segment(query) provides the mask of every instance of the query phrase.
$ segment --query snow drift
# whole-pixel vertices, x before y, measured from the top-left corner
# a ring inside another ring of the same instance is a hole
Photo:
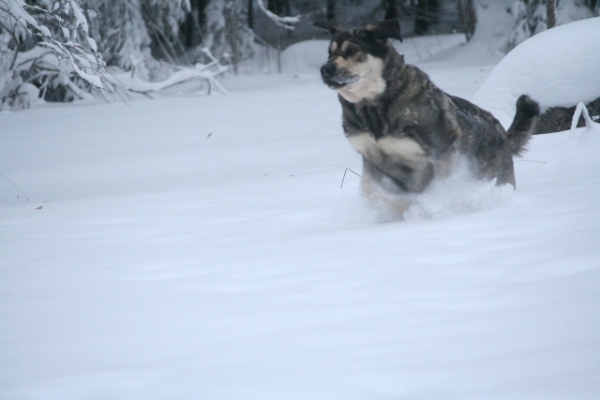
[[[572,106],[580,102],[588,102],[600,97],[600,79],[598,55],[595,49],[600,41],[600,17],[598,17],[562,25],[541,33],[527,40],[511,51],[496,67],[475,95],[473,101],[479,106],[492,112],[506,128],[511,123],[515,110],[516,99],[522,94],[528,94],[544,107],[561,106]]]

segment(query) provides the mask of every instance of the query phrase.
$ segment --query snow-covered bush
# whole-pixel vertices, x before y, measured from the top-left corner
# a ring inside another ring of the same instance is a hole
[[[151,48],[153,43],[160,47],[160,53],[174,62],[176,56],[183,53],[183,49],[175,49],[178,42],[179,25],[191,8],[189,0],[28,0],[0,0],[0,106],[26,107],[38,98],[50,101],[69,101],[117,92],[121,95],[128,91],[147,93],[194,79],[205,80],[212,86],[222,89],[213,78],[227,70],[204,48],[199,49],[206,63],[183,67],[158,61],[152,57]]]
[[[507,49],[510,50],[528,38],[541,32],[547,29],[547,21],[546,0],[515,0],[512,4],[508,11],[515,17],[515,23],[514,27],[510,33],[507,44]],[[600,1],[596,0],[557,0],[557,7],[556,12],[558,25],[567,23],[600,15]]]
[[[34,99],[37,87],[40,97],[51,100],[66,101],[78,98],[89,98],[91,94],[114,90],[113,84],[106,79],[106,65],[98,49],[96,41],[90,36],[88,22],[78,2],[74,0],[37,0],[26,3],[22,0],[0,0],[0,97],[3,105],[27,107]]]

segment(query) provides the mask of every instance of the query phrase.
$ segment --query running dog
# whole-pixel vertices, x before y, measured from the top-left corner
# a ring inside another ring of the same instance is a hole
[[[352,147],[363,156],[362,186],[367,193],[375,184],[391,193],[420,193],[436,178],[451,175],[459,156],[466,158],[471,171],[478,180],[495,180],[497,185],[509,183],[516,187],[512,157],[522,153],[534,130],[539,114],[539,105],[525,94],[518,99],[516,116],[508,131],[488,112],[461,98],[447,94],[433,84],[427,75],[416,67],[405,63],[404,57],[395,50],[388,39],[402,40],[399,21],[387,20],[362,28],[346,31],[330,21],[317,21],[314,26],[328,30],[332,37],[329,49],[329,59],[320,69],[324,84],[338,91],[343,113],[343,130]]]

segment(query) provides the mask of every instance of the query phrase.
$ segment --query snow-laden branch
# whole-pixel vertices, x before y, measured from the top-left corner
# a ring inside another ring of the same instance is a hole
[[[209,87],[215,87],[224,94],[228,94],[228,91],[217,81],[216,77],[221,74],[227,71],[228,67],[220,64],[213,56],[207,48],[201,49],[211,61],[209,64],[198,64],[189,68],[183,68],[169,76],[167,79],[157,82],[150,82],[139,78],[133,73],[127,72],[114,75],[112,79],[107,77],[113,84],[121,86],[127,91],[135,92],[145,94],[152,92],[157,92],[189,81],[198,80],[203,80],[209,83]]]
[[[159,82],[150,81],[144,54],[139,58],[140,62],[132,64],[133,71],[125,67],[118,73],[108,69],[102,54],[98,51],[99,47],[105,47],[106,43],[97,44],[91,35],[97,22],[87,20],[82,0],[55,0],[51,2],[37,2],[30,4],[25,0],[0,0],[0,30],[5,40],[0,41],[0,87],[0,109],[4,106],[26,107],[37,98],[56,98],[55,93],[63,100],[88,99],[114,92],[121,97],[128,92],[143,93],[155,92],[190,81],[206,81],[210,89],[215,88],[223,93],[228,93],[215,78],[229,68],[220,64],[207,49],[203,50],[209,61],[205,64],[197,64],[191,67],[168,66],[170,76]],[[190,10],[189,0],[178,0],[183,10]],[[15,42],[14,50],[8,48],[6,37]],[[152,0],[157,8],[162,6],[162,0]],[[134,65],[139,65],[137,72]]]
[[[26,5],[23,0],[0,0],[0,10],[17,22],[17,26],[15,28],[19,27],[21,31],[17,33],[21,34],[23,33],[32,34],[27,27],[28,24],[33,26],[37,26],[37,23],[33,17],[26,12],[24,8]],[[46,31],[49,35],[49,31],[46,27]]]
[[[81,78],[86,81],[94,87],[98,89],[103,89],[102,79],[98,74],[100,69],[104,67],[103,62],[101,61],[90,59],[90,55],[84,52],[81,47],[73,43],[62,43],[52,39],[48,39],[39,43],[39,46],[45,47],[54,51],[60,59],[67,59],[69,63],[68,66]],[[59,69],[67,75],[72,71],[59,62]]]
[[[580,118],[582,114],[586,123],[586,126],[589,127],[591,126],[593,122],[589,114],[589,112],[587,108],[583,102],[579,102],[574,113],[570,130],[572,131],[576,129]]]
[[[270,19],[275,22],[279,26],[288,30],[293,30],[296,28],[292,25],[300,21],[300,16],[296,16],[292,17],[291,16],[281,17],[275,14],[269,10],[264,6],[263,0],[256,0],[257,3],[262,12]]]
[[[63,59],[68,61],[68,64],[58,63],[57,67],[64,76],[74,72],[93,87],[97,89],[104,89],[101,77],[101,73],[106,66],[97,50],[96,42],[89,36],[88,22],[78,4],[72,0],[65,0],[64,5],[68,14],[72,13],[75,19],[74,30],[80,30],[90,49],[85,48],[81,45],[70,40],[70,30],[63,26],[64,20],[52,12],[43,8],[26,4],[23,0],[0,0],[0,10],[5,12],[16,24],[14,28],[18,27],[32,37],[36,36],[39,41],[37,45],[48,49],[55,53],[59,60]],[[68,40],[65,42],[54,38],[49,28],[36,20],[27,10],[31,10],[57,22]],[[54,3],[56,8],[59,3]]]

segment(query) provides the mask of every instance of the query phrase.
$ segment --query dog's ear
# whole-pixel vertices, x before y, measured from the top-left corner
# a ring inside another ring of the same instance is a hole
[[[402,41],[400,25],[398,19],[390,19],[374,24],[369,25],[358,31],[359,35],[365,38],[389,38],[396,39]]]
[[[315,22],[314,21],[313,26],[325,29],[333,36],[334,35],[338,32],[343,30],[342,28],[338,26],[335,22],[328,20],[319,20]]]

